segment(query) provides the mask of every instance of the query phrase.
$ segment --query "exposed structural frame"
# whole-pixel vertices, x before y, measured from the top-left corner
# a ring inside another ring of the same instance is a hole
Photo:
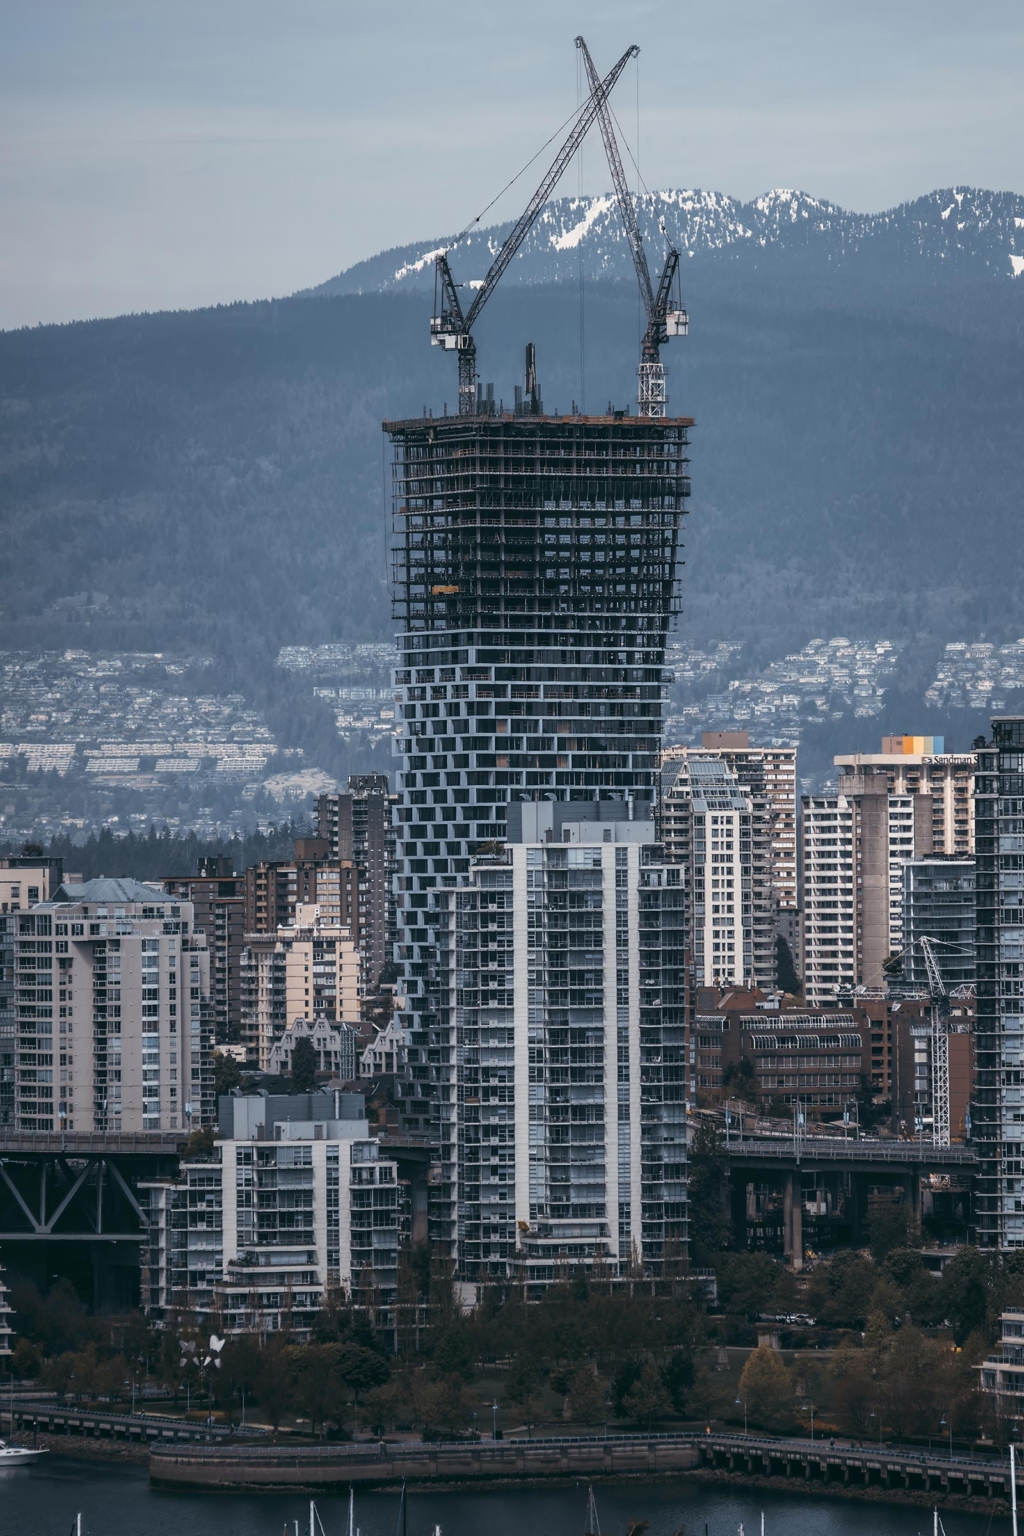
[[[688,315],[680,303],[670,308],[671,298],[678,273],[679,253],[670,243],[656,294],[653,288],[634,203],[623,168],[608,100],[608,91],[599,76],[584,38],[580,34],[574,41],[583,55],[592,95],[596,102],[608,162],[647,317],[647,326],[641,345],[641,358],[638,370],[638,395],[639,415],[659,419],[667,414],[667,394],[665,368],[661,360],[660,349],[670,338],[686,336],[688,328]]]
[[[431,344],[457,352],[459,372],[459,415],[474,415],[477,408],[476,344],[472,332],[473,325],[598,115],[627,63],[640,52],[636,45],[631,45],[602,82],[598,81],[600,96],[592,91],[547,173],[499,251],[467,312],[463,313],[459,292],[444,251],[437,257],[435,279],[435,313],[431,320]],[[439,310],[436,303],[438,287],[441,301]]]

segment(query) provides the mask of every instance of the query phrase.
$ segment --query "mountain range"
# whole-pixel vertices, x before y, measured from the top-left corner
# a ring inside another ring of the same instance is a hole
[[[695,417],[679,636],[684,642],[738,641],[737,666],[747,672],[823,635],[902,640],[900,689],[921,700],[947,640],[1014,640],[1024,633],[1024,543],[1020,537],[1024,475],[1024,197],[960,187],[934,192],[882,215],[855,215],[803,194],[775,191],[746,204],[717,193],[660,192],[640,200],[652,270],[661,266],[661,220],[681,251],[691,336],[667,349],[672,409]],[[385,639],[392,631],[386,557],[389,521],[384,419],[441,410],[455,398],[454,362],[429,345],[435,238],[382,253],[292,298],[0,333],[0,503],[3,532],[0,646],[190,650],[217,658],[216,688],[238,689],[267,709],[278,740],[315,743],[334,728],[330,714],[273,665],[278,646]],[[524,341],[536,340],[547,409],[597,408],[634,401],[639,325],[637,292],[615,208],[607,197],[552,202],[478,322],[481,373],[507,401],[521,376]],[[467,234],[450,258],[459,281],[480,281],[505,225]],[[919,715],[904,728],[943,731]]]
[[[878,214],[853,213],[799,191],[774,188],[746,204],[719,192],[667,189],[637,196],[637,216],[652,262],[670,239],[688,265],[734,263],[742,269],[779,270],[781,266],[876,272],[892,277],[908,265],[919,275],[1012,277],[1024,274],[1024,195],[971,188],[946,188]],[[618,279],[632,277],[629,253],[614,195],[565,197],[547,204],[502,280],[547,283],[578,278],[581,267],[587,279]],[[454,245],[452,264],[479,281],[510,231],[511,222],[485,227],[474,226],[460,239],[453,234],[390,249],[358,263],[310,291],[321,294],[384,292],[433,287],[434,256]]]

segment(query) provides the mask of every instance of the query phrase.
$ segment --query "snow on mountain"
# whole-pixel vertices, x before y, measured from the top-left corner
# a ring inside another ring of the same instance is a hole
[[[868,263],[893,274],[901,269],[1014,278],[1024,274],[1024,195],[969,188],[944,188],[879,214],[857,214],[797,190],[776,188],[745,204],[720,192],[668,188],[638,197],[637,210],[652,269],[659,267],[667,234],[687,261],[816,264]],[[615,198],[608,194],[595,197],[564,197],[546,205],[507,273],[505,281],[548,282],[578,278],[581,262],[587,278],[629,278],[632,269]],[[317,293],[349,293],[432,288],[435,256],[455,242],[453,236],[401,246],[364,260],[311,291]],[[451,260],[459,281],[480,282],[512,225],[507,223],[471,231],[455,248]]]

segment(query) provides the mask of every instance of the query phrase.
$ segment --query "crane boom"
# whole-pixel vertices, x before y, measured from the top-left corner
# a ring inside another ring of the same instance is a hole
[[[445,251],[436,258],[436,276],[442,299],[440,311],[431,318],[431,343],[457,352],[459,364],[459,415],[472,414],[476,407],[476,347],[472,332],[474,322],[535,222],[541,210],[591,126],[626,65],[640,51],[636,45],[631,45],[602,82],[598,81],[600,97],[592,91],[544,178],[495,257],[467,312],[464,314]]]
[[[575,41],[583,56],[592,94],[595,99],[609,166],[647,317],[647,327],[641,345],[641,358],[638,370],[638,402],[641,416],[663,418],[667,409],[665,369],[660,357],[660,348],[672,337],[687,334],[688,322],[685,309],[669,307],[679,262],[678,251],[670,244],[657,292],[653,291],[648,264],[634,204],[624,172],[607,96],[584,38],[580,34]]]
[[[624,172],[605,91],[584,38],[580,34],[575,40],[577,48],[581,51],[592,94],[598,100],[598,116],[608,162],[631,255],[635,268],[648,321],[652,318],[655,311],[655,299],[643,240],[637,221],[635,207]]]

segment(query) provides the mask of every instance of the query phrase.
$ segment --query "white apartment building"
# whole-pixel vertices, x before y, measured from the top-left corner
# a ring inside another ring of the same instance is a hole
[[[28,913],[0,915],[0,1122],[25,1131],[128,1132],[184,1130],[207,1121],[213,1112],[212,1029],[209,962],[205,936],[194,932],[192,903],[171,900],[161,889],[129,879],[101,879],[62,887]]]
[[[798,906],[796,747],[750,747],[748,731],[704,731],[701,747],[675,746],[665,749],[662,755],[663,768],[671,769],[673,763],[710,758],[720,760],[737,777],[743,793],[749,794],[768,823],[765,855],[769,864],[769,877],[777,908],[793,913]],[[663,773],[662,780],[666,785],[672,775]]]
[[[802,796],[803,974],[806,1004],[819,1007],[834,1002],[837,991],[854,987],[857,970],[856,919],[856,878],[854,864],[854,807],[845,796]]]
[[[685,866],[688,901],[688,933],[695,980],[698,985],[750,984],[773,988],[776,976],[776,909],[770,851],[771,817],[766,814],[763,791],[755,795],[742,784],[717,754],[691,754],[675,759],[676,776],[664,792],[659,810],[659,831],[667,859]]]
[[[150,1225],[142,1269],[142,1301],[148,1313],[162,1319],[178,1307],[213,1317],[230,1334],[291,1329],[303,1338],[328,1295],[338,1292],[385,1310],[394,1304],[400,1231],[407,1214],[396,1162],[381,1156],[378,1142],[370,1137],[362,1096],[330,1090],[311,1095],[223,1097],[214,1161],[184,1164],[180,1178],[144,1184]]]
[[[446,954],[447,1057],[455,1070],[442,1104],[440,1198],[449,1197],[449,1239],[460,1280],[520,1275],[536,1288],[551,1282],[565,1265],[605,1263],[620,1274],[636,1259],[655,1274],[687,1241],[687,1058],[684,951],[684,870],[664,862],[651,822],[629,821],[625,802],[543,802],[509,804],[505,854],[473,863],[468,885],[450,893]]]
[[[904,867],[927,849],[932,837],[931,801],[923,795],[889,792],[884,774],[851,774],[841,777],[839,795],[802,797],[803,966],[806,1002],[819,1007],[833,1001],[837,993],[859,985],[878,990],[886,986],[885,960],[902,953],[904,941]]]
[[[282,1038],[290,1020],[320,1015],[334,1022],[356,1023],[360,1016],[360,955],[349,928],[327,919],[317,905],[298,904],[293,927],[278,927],[276,934],[249,934],[241,957],[241,1033],[251,1062],[264,1071],[270,1070],[272,1048]]]

